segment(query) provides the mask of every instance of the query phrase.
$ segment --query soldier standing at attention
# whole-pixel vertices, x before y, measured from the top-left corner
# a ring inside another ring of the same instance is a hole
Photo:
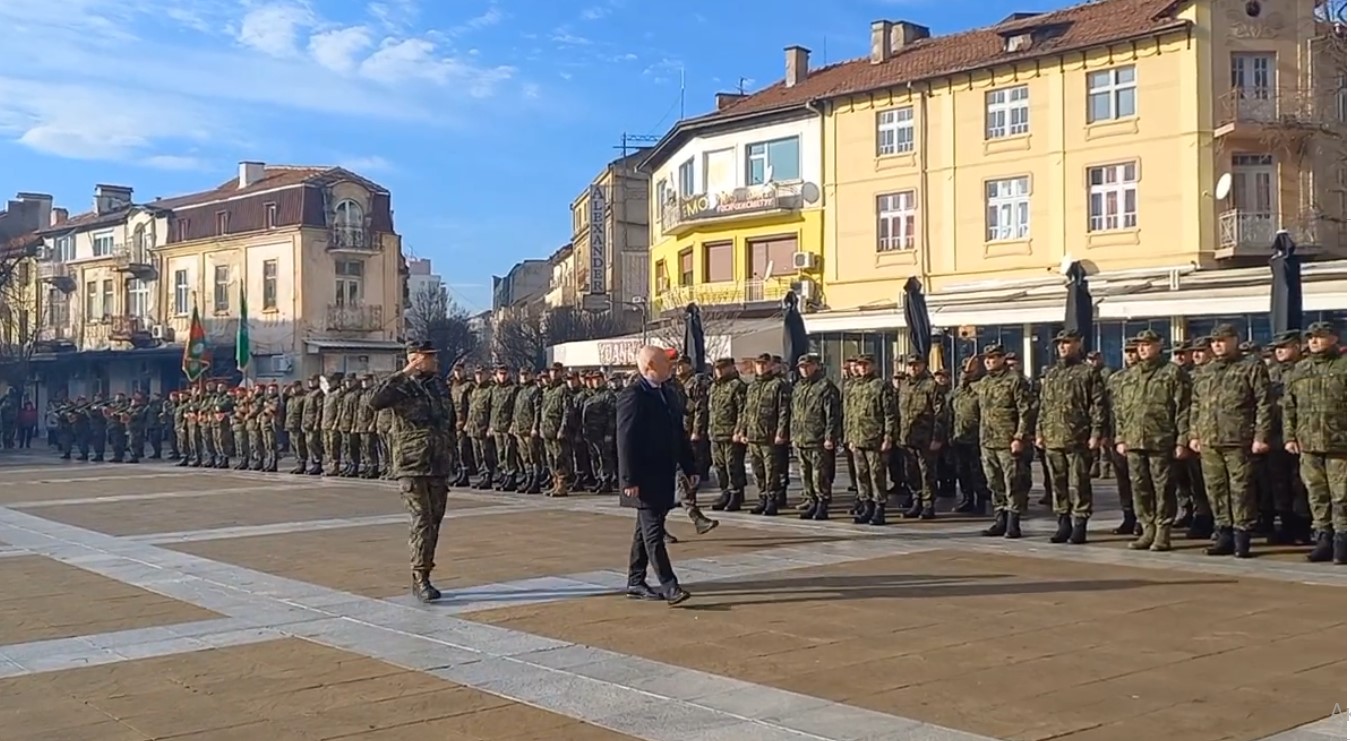
[[[574,394],[565,381],[566,370],[561,363],[554,363],[549,373],[549,385],[542,395],[537,429],[545,447],[552,476],[552,487],[546,494],[551,497],[566,497],[572,477],[572,465],[573,461],[572,446],[573,425],[577,417],[574,410]]]
[[[374,410],[392,409],[395,416],[393,438],[393,475],[398,479],[401,493],[411,519],[409,539],[413,594],[420,602],[427,603],[440,599],[442,594],[431,582],[440,529],[447,505],[448,478],[451,473],[453,433],[455,428],[454,412],[437,371],[437,350],[430,342],[422,342],[409,347],[407,366],[382,381],[371,396],[370,403]]]
[[[913,497],[910,508],[903,513],[903,517],[929,520],[935,518],[934,501],[937,488],[937,460],[947,436],[944,392],[928,371],[927,360],[919,354],[911,354],[906,359],[905,377],[901,381],[897,398],[898,424],[894,442],[904,449],[907,469],[906,478],[919,488],[918,497]]]
[[[374,380],[372,374],[364,374],[360,379],[360,388],[356,403],[356,419],[354,425],[354,435],[358,438],[357,449],[357,456],[359,460],[357,475],[366,479],[377,479],[380,475],[378,440],[376,430],[376,411],[370,403],[374,393]]]
[[[1314,549],[1307,557],[1310,562],[1332,561],[1340,566],[1347,563],[1347,359],[1338,346],[1338,337],[1332,324],[1322,321],[1311,324],[1306,333],[1310,355],[1298,362],[1285,381],[1285,392],[1282,402],[1283,449],[1291,455],[1298,455],[1300,477],[1308,493],[1316,540]]]
[[[341,415],[343,382],[341,373],[336,373],[329,377],[328,391],[324,392],[319,426],[323,433],[323,449],[325,466],[325,475],[338,475],[344,451],[342,437],[339,428],[339,419]]]
[[[1232,555],[1242,559],[1250,556],[1251,535],[1257,523],[1254,471],[1257,457],[1269,452],[1272,433],[1272,422],[1270,381],[1264,363],[1241,354],[1236,329],[1230,324],[1216,326],[1211,336],[1211,349],[1214,357],[1194,374],[1188,446],[1200,459],[1218,531],[1216,542],[1206,551],[1207,555]]]
[[[239,459],[234,466],[234,470],[248,470],[251,466],[252,459],[258,452],[252,449],[254,422],[256,411],[256,399],[239,394],[239,399],[230,421],[231,425],[232,436],[236,445],[236,453]]]
[[[852,385],[859,376],[856,358],[850,358],[846,360],[840,386],[842,399],[847,399]],[[849,483],[846,491],[855,494],[858,490],[858,477],[854,458],[846,448],[842,452],[845,458]],[[841,445],[847,437],[847,429],[842,435]]]
[[[379,478],[392,480],[392,438],[394,418],[392,409],[387,408],[375,411],[376,423],[377,453],[379,464]],[[457,446],[453,458],[457,467],[456,471],[462,470],[459,464],[459,450]],[[451,485],[460,485],[457,478]]]
[[[230,458],[235,455],[236,451],[235,439],[232,433],[232,419],[236,404],[234,397],[222,390],[217,397],[213,429],[215,448],[217,452],[215,468],[228,469],[230,465]]]
[[[1215,521],[1200,456],[1190,455],[1175,463],[1175,486],[1179,493],[1179,511],[1173,522],[1173,528],[1186,527],[1185,539],[1210,539],[1214,531]],[[1207,336],[1198,338],[1192,342],[1188,357],[1190,361],[1180,364],[1191,380],[1193,388],[1193,411],[1195,407],[1195,382],[1198,373],[1214,359],[1211,353],[1211,338]],[[1187,503],[1185,511],[1182,504],[1184,493]]]
[[[540,494],[543,474],[543,451],[541,442],[534,432],[540,404],[541,390],[535,381],[533,369],[522,367],[518,373],[518,390],[513,407],[513,416],[510,432],[515,442],[522,478],[518,481],[517,490],[531,494]],[[452,401],[455,392],[452,388]]]
[[[449,385],[451,404],[454,409],[456,422],[455,443],[458,453],[459,466],[451,486],[464,487],[469,486],[471,476],[478,472],[474,464],[475,456],[472,440],[465,430],[469,415],[470,396],[475,387],[475,382],[466,375],[464,362],[456,362],[452,369]]]
[[[145,448],[146,429],[148,424],[149,408],[142,393],[138,391],[134,393],[128,409],[129,419],[128,418],[129,463],[139,463],[144,454]]]
[[[980,357],[971,356],[964,361],[962,372],[957,384],[949,394],[950,418],[950,448],[956,480],[961,492],[961,498],[953,511],[960,513],[976,512],[984,515],[989,496],[980,462],[980,416],[975,384],[983,370]]]
[[[1142,527],[1140,536],[1128,545],[1132,550],[1171,551],[1171,525],[1176,509],[1176,495],[1172,482],[1176,460],[1188,456],[1189,427],[1191,416],[1192,390],[1188,374],[1177,365],[1166,361],[1162,354],[1162,339],[1154,330],[1145,329],[1134,338],[1140,361],[1129,369],[1120,389],[1117,411],[1116,447],[1118,453],[1126,458],[1134,500],[1134,510]]]
[[[515,438],[511,433],[516,397],[519,390],[506,365],[498,365],[495,369],[491,395],[489,424],[497,454],[496,468],[499,473],[498,479],[493,488],[499,491],[515,491],[519,462]]]
[[[710,459],[711,453],[708,437],[709,415],[709,379],[701,373],[696,373],[690,358],[682,355],[679,359],[676,369],[676,377],[683,388],[686,404],[684,423],[695,457],[695,464],[701,480],[706,479],[711,465]]]
[[[289,471],[293,474],[303,474],[308,456],[308,447],[303,430],[303,419],[305,404],[305,390],[300,381],[296,381],[285,389],[286,400],[282,424],[288,440],[290,451],[296,460],[294,467]]]
[[[784,476],[779,469],[780,459],[775,448],[787,444],[789,436],[789,387],[786,381],[774,371],[770,354],[760,354],[754,361],[756,376],[747,387],[745,412],[741,417],[738,438],[747,445],[758,496],[758,503],[750,509],[751,514],[773,516],[778,514],[777,490]]]
[[[1133,338],[1127,342],[1123,352],[1123,368],[1109,377],[1106,385],[1108,421],[1105,434],[1109,436],[1107,454],[1116,484],[1123,521],[1112,533],[1119,535],[1139,535],[1140,528],[1135,513],[1130,478],[1125,456],[1117,452],[1115,441],[1120,407],[1125,401],[1121,391],[1122,384],[1128,378],[1127,371],[1137,364],[1140,359]]]
[[[1273,532],[1269,542],[1276,545],[1312,544],[1308,497],[1299,477],[1299,457],[1291,454],[1281,445],[1274,445],[1265,458],[1259,480],[1270,488],[1273,508],[1279,517],[1279,525]],[[1286,381],[1301,359],[1301,334],[1297,329],[1279,334],[1272,343],[1272,360],[1267,367],[1272,386],[1273,400],[1273,429],[1283,431],[1283,401]]]
[[[737,430],[746,404],[746,385],[741,379],[734,358],[721,358],[714,363],[715,379],[709,391],[709,438],[711,442],[712,467],[721,493],[712,506],[715,511],[739,511],[744,503],[746,446],[737,439]]]
[[[263,398],[260,420],[261,444],[262,457],[260,462],[262,471],[275,473],[278,469],[279,445],[279,434],[282,398],[276,386],[271,386]]]
[[[495,442],[490,430],[494,386],[490,383],[485,370],[481,367],[474,370],[474,386],[469,395],[468,410],[468,418],[465,429],[472,442],[476,468],[480,476],[479,480],[473,485],[474,489],[484,490],[492,488],[495,480],[498,457]]]
[[[573,455],[571,488],[589,490],[594,486],[594,467],[590,458],[590,450],[582,436],[581,415],[585,402],[593,391],[583,383],[582,374],[576,370],[570,370],[567,375],[567,385],[572,394],[572,420],[568,428],[571,432],[570,443]]]
[[[302,431],[305,438],[305,448],[308,455],[307,459],[299,462],[301,471],[310,475],[319,475],[322,471],[323,445],[322,424],[325,396],[319,381],[320,377],[316,375],[309,379],[302,412]]]
[[[190,449],[188,428],[186,398],[182,392],[176,390],[169,393],[169,401],[172,411],[172,424],[173,434],[170,458],[177,461],[177,466],[186,467],[188,453]]]
[[[791,391],[791,441],[796,450],[807,507],[799,515],[801,519],[828,520],[831,497],[831,472],[827,465],[834,461],[830,454],[841,440],[843,418],[842,401],[839,389],[823,372],[820,357],[814,354],[800,356],[798,363],[799,377]]]
[[[344,460],[338,474],[344,477],[357,477],[360,463],[360,436],[356,427],[361,398],[358,376],[350,375],[344,379],[342,396],[339,406],[339,415],[338,429],[340,434]]]
[[[1100,439],[1098,448],[1093,453],[1092,464],[1090,468],[1090,479],[1110,479],[1110,465],[1107,454],[1109,438],[1104,427],[1104,436]],[[1106,385],[1112,372],[1099,351],[1090,351],[1085,355],[1086,363],[1099,374],[1099,382],[1105,393]]]
[[[587,382],[591,392],[585,401],[581,414],[583,441],[590,449],[589,457],[595,469],[596,485],[592,488],[592,492],[605,494],[614,493],[617,479],[616,460],[614,456],[616,413],[614,393],[607,384],[603,373],[595,371],[588,375]]]
[[[856,358],[858,376],[850,388],[850,394],[844,401],[844,427],[849,450],[854,459],[858,477],[858,489],[854,520],[856,524],[885,525],[887,456],[892,447],[897,427],[897,414],[893,391],[887,381],[878,377],[873,370],[874,363],[872,355],[863,355]]]
[[[1082,337],[1077,331],[1061,330],[1054,339],[1059,362],[1044,374],[1041,385],[1034,444],[1044,451],[1052,482],[1053,508],[1057,516],[1057,530],[1051,538],[1052,543],[1084,544],[1087,539],[1087,523],[1092,514],[1092,490],[1091,465],[1103,434],[1106,418],[1106,396],[1100,373],[1082,359]]]
[[[1004,347],[997,343],[984,348],[985,376],[976,384],[977,398],[980,414],[980,437],[982,466],[994,499],[995,522],[982,533],[990,537],[1021,538],[1020,518],[1026,513],[1031,482],[1030,465],[1027,442],[1033,431],[1035,411],[1035,401],[1028,380],[1008,364]]]

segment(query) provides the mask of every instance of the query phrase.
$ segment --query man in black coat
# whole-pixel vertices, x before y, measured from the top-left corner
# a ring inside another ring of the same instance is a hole
[[[665,523],[668,513],[677,506],[676,477],[679,472],[693,486],[698,483],[693,451],[683,426],[683,410],[674,394],[662,386],[672,373],[670,363],[661,347],[648,346],[641,349],[636,361],[640,377],[638,382],[621,391],[616,401],[616,429],[621,505],[638,509],[630,559],[627,596],[634,599],[664,600],[673,606],[687,600],[690,594],[680,587],[666,548]],[[646,574],[650,565],[660,583],[655,589],[646,583]]]

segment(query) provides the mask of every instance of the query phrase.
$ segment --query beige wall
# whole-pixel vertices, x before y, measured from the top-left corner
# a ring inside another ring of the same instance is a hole
[[[648,288],[646,270],[649,247],[649,179],[633,170],[624,170],[610,166],[593,183],[601,186],[608,195],[606,225],[607,240],[605,285],[608,293],[617,301],[632,301],[634,297],[646,297]],[[574,272],[577,294],[589,292],[591,227],[590,220],[590,184],[571,205],[573,255],[570,259]]]

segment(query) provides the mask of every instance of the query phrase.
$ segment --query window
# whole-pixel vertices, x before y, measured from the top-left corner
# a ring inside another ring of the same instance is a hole
[[[693,249],[685,249],[678,254],[679,268],[679,286],[690,286],[694,284]]]
[[[91,322],[100,320],[101,316],[98,287],[97,281],[89,281],[86,283],[85,304],[85,316],[86,320]]]
[[[747,145],[746,181],[747,185],[756,185],[765,183],[794,181],[800,179],[799,140],[796,136]]]
[[[1231,55],[1231,85],[1239,94],[1241,98],[1268,99],[1273,94],[1276,57],[1275,53],[1236,53]]]
[[[56,238],[55,243],[54,255],[53,257],[55,261],[60,262],[70,261],[75,259],[75,244],[73,236],[65,235]]]
[[[267,203],[264,205],[265,211],[265,228],[270,229],[276,228],[278,216],[278,208],[276,203]]]
[[[1029,88],[1024,85],[991,91],[986,93],[986,118],[987,124],[986,139],[995,139],[1029,133]]]
[[[693,195],[695,191],[695,183],[694,160],[695,159],[691,158],[679,166],[678,174],[679,182],[679,192],[681,197],[688,197]]]
[[[229,220],[229,214],[225,211],[218,211],[215,215],[215,235],[224,235],[228,232]]]
[[[128,282],[127,307],[127,312],[129,316],[145,318],[150,316],[150,291],[149,286],[143,279],[133,279]]]
[[[360,205],[352,200],[344,200],[338,204],[335,210],[335,225],[342,227],[360,227],[364,226],[364,214]]]
[[[1136,115],[1136,78],[1134,66],[1125,66],[1088,73],[1088,119],[1089,123],[1126,118]]]
[[[263,261],[263,311],[277,310],[277,275],[278,263],[276,259]]]
[[[102,316],[109,317],[115,314],[114,298],[114,281],[111,279],[105,279],[102,284]]]
[[[793,254],[797,251],[798,241],[795,235],[748,241],[747,250],[749,254],[751,280],[761,281],[768,277],[790,275],[796,273],[793,263]]]
[[[1089,168],[1088,173],[1089,195],[1089,228],[1090,232],[1134,228],[1137,224],[1137,167],[1135,163],[1118,164]]]
[[[186,241],[189,239],[190,231],[190,220],[185,218],[176,221],[177,237],[178,241]]]
[[[95,233],[92,238],[92,253],[94,257],[99,257],[111,255],[114,247],[114,236],[112,232]]]
[[[1030,180],[1027,176],[1007,179],[986,181],[986,203],[987,241],[1015,240],[1028,238],[1030,222]]]
[[[877,214],[877,252],[909,250],[914,248],[916,214],[915,209],[915,191],[910,191],[878,195],[876,204]]]
[[[189,304],[190,294],[188,272],[185,268],[174,271],[173,289],[174,291],[174,311],[176,315],[185,315],[189,313]]]
[[[663,293],[669,290],[669,277],[665,260],[658,260],[655,264],[655,284],[657,293]]]
[[[734,278],[734,247],[731,241],[706,243],[703,247],[704,283],[731,282]]]
[[[361,303],[363,293],[362,289],[363,263],[359,261],[337,261],[335,265],[335,303],[342,307],[355,307]]]
[[[213,294],[213,308],[215,313],[223,313],[228,312],[230,307],[229,292],[229,278],[230,270],[228,265],[216,265],[214,269]]]
[[[913,108],[908,106],[879,112],[876,117],[877,125],[877,154],[881,156],[912,152],[915,144],[914,131]]]
[[[703,187],[705,193],[719,193],[736,189],[736,148],[727,148],[705,153],[703,157]]]

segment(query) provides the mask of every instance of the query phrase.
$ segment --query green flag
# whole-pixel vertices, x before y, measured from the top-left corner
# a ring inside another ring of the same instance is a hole
[[[184,353],[182,363],[183,370],[189,381],[195,383],[201,378],[209,363],[205,332],[196,305],[194,304],[191,316],[188,338],[184,345]]]
[[[251,349],[249,333],[247,303],[242,280],[240,290],[240,316],[236,338],[236,358],[237,368],[242,372],[248,368],[251,360]]]

